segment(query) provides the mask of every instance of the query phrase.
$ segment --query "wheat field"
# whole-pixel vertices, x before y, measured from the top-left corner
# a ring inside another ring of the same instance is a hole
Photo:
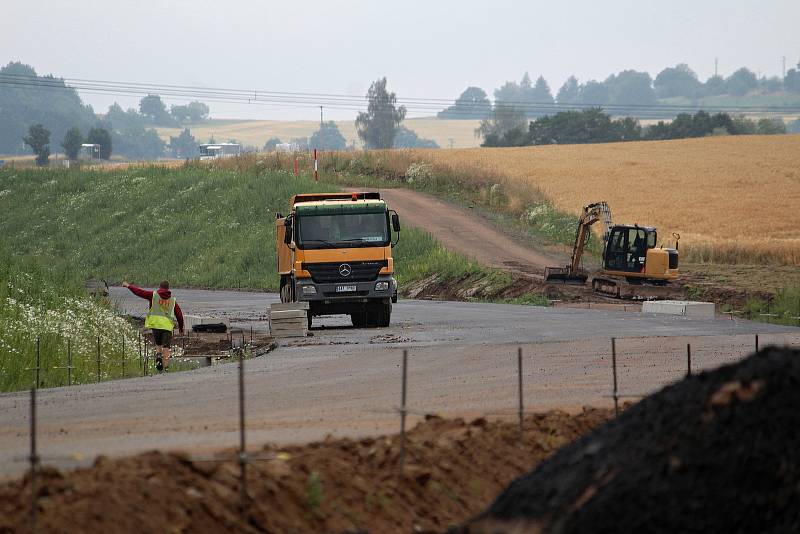
[[[512,202],[527,191],[538,190],[564,212],[579,213],[584,204],[601,200],[609,201],[615,222],[658,226],[661,241],[675,232],[681,235],[681,248],[694,261],[736,264],[765,264],[800,265],[800,135],[777,136],[734,136],[668,141],[583,145],[427,151],[415,151],[415,159],[460,168],[469,166],[484,170],[493,175],[508,177]]]
[[[295,121],[249,120],[245,121],[219,120],[190,127],[192,133],[200,144],[206,142],[212,137],[218,142],[224,142],[233,139],[243,144],[262,148],[267,140],[275,136],[288,143],[292,138],[309,137],[320,127],[318,121]],[[478,147],[481,140],[474,135],[474,131],[479,125],[479,120],[441,120],[434,118],[415,118],[403,121],[403,125],[416,132],[419,137],[432,139],[443,148],[448,148],[452,138],[454,148]],[[355,130],[354,121],[336,121],[337,126],[349,145],[355,142],[356,147],[361,147]],[[167,143],[170,136],[177,136],[180,132],[181,128],[157,128],[160,137]]]

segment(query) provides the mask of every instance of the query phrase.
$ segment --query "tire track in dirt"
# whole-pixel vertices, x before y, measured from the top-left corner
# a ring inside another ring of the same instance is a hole
[[[529,278],[543,280],[544,267],[560,265],[566,260],[524,246],[496,229],[467,209],[459,207],[423,193],[406,189],[381,189],[381,194],[391,208],[397,211],[402,217],[403,223],[426,231],[446,247],[484,265],[514,273]]]

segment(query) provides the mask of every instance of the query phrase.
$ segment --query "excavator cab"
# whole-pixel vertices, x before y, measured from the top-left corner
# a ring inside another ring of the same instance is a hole
[[[622,225],[616,225],[611,228],[604,252],[603,259],[603,267],[607,270],[639,273],[643,272],[646,263],[647,251],[656,247],[657,237],[656,229],[652,227],[646,227]]]
[[[624,277],[629,283],[640,283],[645,282],[658,285],[674,280],[678,275],[678,249],[657,247],[657,233],[655,228],[635,225],[615,225],[610,230],[603,254],[603,269],[593,281],[593,285],[596,289],[603,282],[602,277]]]

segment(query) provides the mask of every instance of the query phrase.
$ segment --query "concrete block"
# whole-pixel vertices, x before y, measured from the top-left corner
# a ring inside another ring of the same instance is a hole
[[[295,302],[293,303],[275,303],[270,305],[269,309],[272,311],[299,310],[309,310],[309,302]]]
[[[308,302],[299,302],[295,303],[280,303],[272,304],[269,309],[270,325],[270,329],[272,336],[277,338],[288,337],[305,337],[307,334],[307,311],[309,307]]]
[[[274,319],[270,323],[271,325],[276,326],[307,326],[307,318],[303,317],[303,318]]]
[[[707,302],[679,301],[645,301],[642,306],[642,312],[645,313],[671,314],[697,318],[708,318],[713,319],[715,316],[715,303]]]
[[[307,318],[307,312],[304,310],[272,310],[270,313],[270,320],[275,321],[275,320],[290,319],[300,318],[304,319]]]

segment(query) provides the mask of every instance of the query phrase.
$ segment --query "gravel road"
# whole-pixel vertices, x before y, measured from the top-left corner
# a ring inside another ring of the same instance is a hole
[[[416,226],[434,235],[444,246],[484,265],[501,269],[528,277],[542,278],[546,266],[559,266],[567,262],[568,257],[562,258],[527,247],[496,229],[485,221],[468,210],[426,194],[406,189],[381,189],[381,194],[389,206],[400,214],[404,223]]]
[[[609,406],[611,389],[610,336],[618,337],[619,383],[623,395],[646,394],[685,374],[685,343],[691,343],[694,368],[714,367],[740,358],[753,349],[754,334],[759,332],[762,346],[771,343],[800,345],[800,329],[724,319],[702,320],[616,311],[450,302],[402,300],[396,305],[390,328],[354,330],[343,318],[320,318],[308,338],[283,341],[273,353],[246,362],[246,396],[249,443],[267,442],[290,443],[322,439],[328,434],[356,436],[396,431],[399,423],[394,411],[399,403],[401,349],[409,349],[409,404],[413,414],[436,413],[466,416],[512,414],[516,406],[516,349],[523,348],[526,410],[556,409],[580,410],[583,405]],[[46,462],[63,467],[84,464],[99,454],[119,455],[152,449],[182,449],[200,453],[237,444],[237,365],[224,364],[194,371],[39,391],[39,443]],[[235,325],[263,331],[265,306],[278,300],[274,294],[176,289],[175,294],[186,313],[209,314],[223,309]],[[28,393],[0,394],[0,476],[21,473],[28,444]],[[147,304],[119,287],[111,290],[121,309],[142,315]]]

